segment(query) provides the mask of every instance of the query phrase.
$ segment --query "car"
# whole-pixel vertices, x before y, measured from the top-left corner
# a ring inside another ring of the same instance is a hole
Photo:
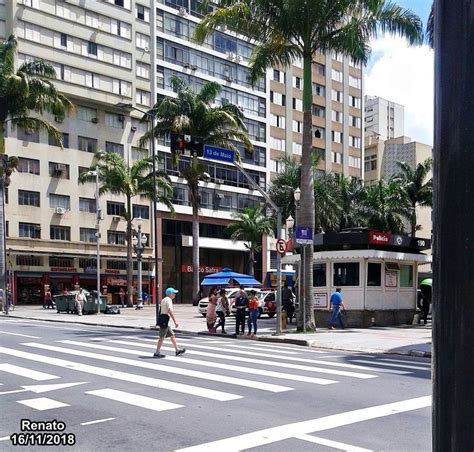
[[[198,312],[204,317],[206,317],[209,298],[207,297],[203,297],[205,298],[200,299],[198,303]],[[227,288],[226,291],[226,295],[229,301],[230,300],[236,297],[240,290],[239,288]]]
[[[249,288],[244,290],[249,294],[251,289],[256,291],[256,295],[259,301],[259,317],[263,314],[267,314],[271,318],[275,316],[276,312],[276,304],[275,291],[271,289],[261,289]],[[230,300],[231,308],[231,313],[235,315],[236,309],[234,305],[235,301],[235,297]]]

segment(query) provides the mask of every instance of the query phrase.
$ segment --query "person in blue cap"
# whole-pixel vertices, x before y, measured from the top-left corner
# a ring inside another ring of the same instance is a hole
[[[178,291],[173,288],[167,288],[165,292],[166,296],[160,303],[160,312],[158,320],[158,325],[160,328],[156,351],[154,354],[154,358],[164,358],[165,356],[160,351],[165,338],[169,337],[175,349],[176,357],[182,354],[187,350],[184,348],[179,348],[177,344],[175,334],[169,323],[170,318],[173,320],[175,328],[179,327],[174,314],[172,300],[175,298]]]

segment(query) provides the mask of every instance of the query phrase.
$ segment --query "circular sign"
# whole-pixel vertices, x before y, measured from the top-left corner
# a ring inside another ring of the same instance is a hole
[[[276,242],[276,250],[280,255],[284,255],[286,253],[287,249],[287,245],[286,241],[282,239],[278,239]]]

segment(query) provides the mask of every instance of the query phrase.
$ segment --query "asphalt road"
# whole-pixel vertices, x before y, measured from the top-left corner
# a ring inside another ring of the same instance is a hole
[[[0,322],[0,450],[16,450],[9,435],[18,433],[13,440],[28,443],[21,450],[45,450],[32,442],[75,442],[74,446],[54,446],[49,449],[88,451],[182,450],[197,451],[332,451],[336,450],[367,451],[431,451],[430,427],[431,403],[430,362],[422,358],[340,352],[232,339],[180,335],[177,341],[188,349],[184,355],[176,358],[168,340],[163,351],[168,357],[159,360],[151,358],[155,347],[156,333],[137,330],[93,327],[4,318]],[[66,426],[54,425],[48,435],[42,435],[24,421],[22,430],[22,419],[47,422],[55,420],[63,422]]]

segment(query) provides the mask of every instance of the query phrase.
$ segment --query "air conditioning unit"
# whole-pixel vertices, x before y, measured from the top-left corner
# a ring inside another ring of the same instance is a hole
[[[97,124],[99,121],[97,117],[93,117],[95,118],[91,118],[91,122]]]
[[[132,126],[131,129],[132,132],[136,132],[137,131],[137,127],[136,126]]]
[[[190,66],[191,70],[197,70],[198,67],[196,65],[192,65],[192,63]]]
[[[229,75],[224,75],[224,79],[229,82],[232,82],[232,77]]]
[[[237,63],[242,61],[242,57],[238,55],[235,55],[234,61],[237,62]]]
[[[230,52],[229,51],[226,55],[228,60],[234,60],[234,59],[236,55],[234,53]]]
[[[120,122],[124,122],[125,120],[125,116],[123,115],[119,115],[118,117],[118,121]]]
[[[119,222],[121,219],[121,217],[119,216],[113,216],[112,219],[113,222]]]
[[[224,184],[224,180],[220,179],[216,179],[215,182],[217,184]]]
[[[63,215],[65,214],[67,210],[65,208],[61,207],[56,207],[55,212],[56,214]]]
[[[217,193],[216,196],[217,199],[224,199],[224,194],[222,193]]]
[[[60,173],[65,169],[65,165],[60,163],[58,163],[54,165],[54,172]]]
[[[187,9],[183,7],[180,7],[178,11],[178,14],[183,17],[187,15]]]
[[[150,51],[149,47],[144,47],[144,49],[143,49],[145,53],[149,53]]]
[[[183,68],[190,68],[190,65],[188,63],[184,63],[183,66]]]

